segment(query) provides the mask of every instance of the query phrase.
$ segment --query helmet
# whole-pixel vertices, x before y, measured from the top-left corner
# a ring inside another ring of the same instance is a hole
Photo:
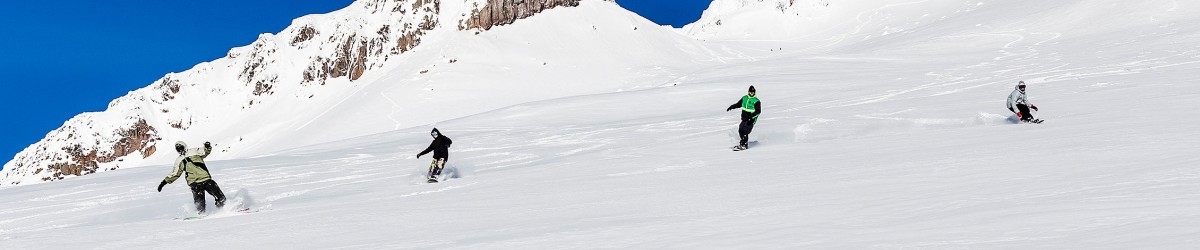
[[[177,141],[175,144],[175,150],[181,154],[183,154],[184,153],[187,147],[185,142],[181,141]]]
[[[748,92],[756,92],[756,91],[755,87],[751,85],[748,90]]]

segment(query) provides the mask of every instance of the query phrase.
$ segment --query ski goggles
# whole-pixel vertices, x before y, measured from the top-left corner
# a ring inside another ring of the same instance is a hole
[[[439,135],[438,132],[431,132],[431,136],[436,137]]]

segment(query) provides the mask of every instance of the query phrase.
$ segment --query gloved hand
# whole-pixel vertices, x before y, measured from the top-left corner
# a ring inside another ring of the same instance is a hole
[[[1038,108],[1035,106],[1031,106],[1031,107],[1034,111],[1038,111]]]
[[[205,141],[204,146],[207,149],[211,149],[212,147],[212,146],[210,142],[206,142]]]
[[[164,179],[157,188],[158,192],[161,192],[162,189],[167,183]]]
[[[733,108],[727,108],[726,112],[727,110],[727,112],[733,110]]]
[[[415,157],[418,159],[423,155],[421,154],[419,154]]]

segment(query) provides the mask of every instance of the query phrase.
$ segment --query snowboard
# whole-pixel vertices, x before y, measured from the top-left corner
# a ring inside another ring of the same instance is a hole
[[[436,183],[443,182],[455,177],[452,173],[444,172],[440,174],[441,175],[431,177],[427,176],[426,175],[427,181],[425,182],[430,183]],[[449,169],[449,167],[446,168]]]
[[[195,215],[197,216],[192,216],[180,218],[175,218],[178,220],[185,221],[198,220],[203,218],[206,216]]]
[[[446,181],[450,179],[457,178],[460,176],[456,165],[447,164],[442,170],[440,174],[436,176],[429,176],[428,173],[423,174],[419,176],[425,177],[426,183],[437,183]]]
[[[1013,118],[1016,122],[1017,123],[1023,123],[1040,124],[1045,121],[1042,119],[1036,118],[1036,114],[1035,117],[1030,121],[1026,122],[1021,120],[1022,116],[1020,113],[1015,113],[1015,115]],[[1033,114],[1035,114],[1038,112],[1035,110],[1029,111]]]
[[[213,215],[214,214],[198,214],[194,215],[175,218],[175,220],[186,221],[191,221],[203,219]],[[258,210],[252,210],[249,208],[241,208],[233,211],[231,212],[243,214],[258,212]]]
[[[742,151],[748,149],[748,146],[747,148],[743,148],[739,146],[734,146],[730,148],[733,149],[731,150],[735,152],[738,151]]]
[[[443,172],[442,174],[434,176],[426,175],[427,183],[437,183],[445,180],[447,173]],[[442,170],[445,171],[445,169]]]

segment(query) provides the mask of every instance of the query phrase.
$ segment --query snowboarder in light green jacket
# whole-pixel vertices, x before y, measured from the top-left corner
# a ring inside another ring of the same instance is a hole
[[[211,143],[205,142],[204,147],[188,149],[184,142],[180,141],[175,143],[175,149],[181,155],[174,161],[172,170],[168,176],[162,181],[158,187],[159,193],[166,184],[174,183],[182,174],[186,173],[186,180],[191,190],[196,208],[199,213],[204,213],[206,209],[206,204],[204,192],[207,192],[213,196],[215,200],[215,205],[219,208],[223,207],[225,202],[226,198],[216,182],[212,179],[204,160],[211,152],[212,148]]]

